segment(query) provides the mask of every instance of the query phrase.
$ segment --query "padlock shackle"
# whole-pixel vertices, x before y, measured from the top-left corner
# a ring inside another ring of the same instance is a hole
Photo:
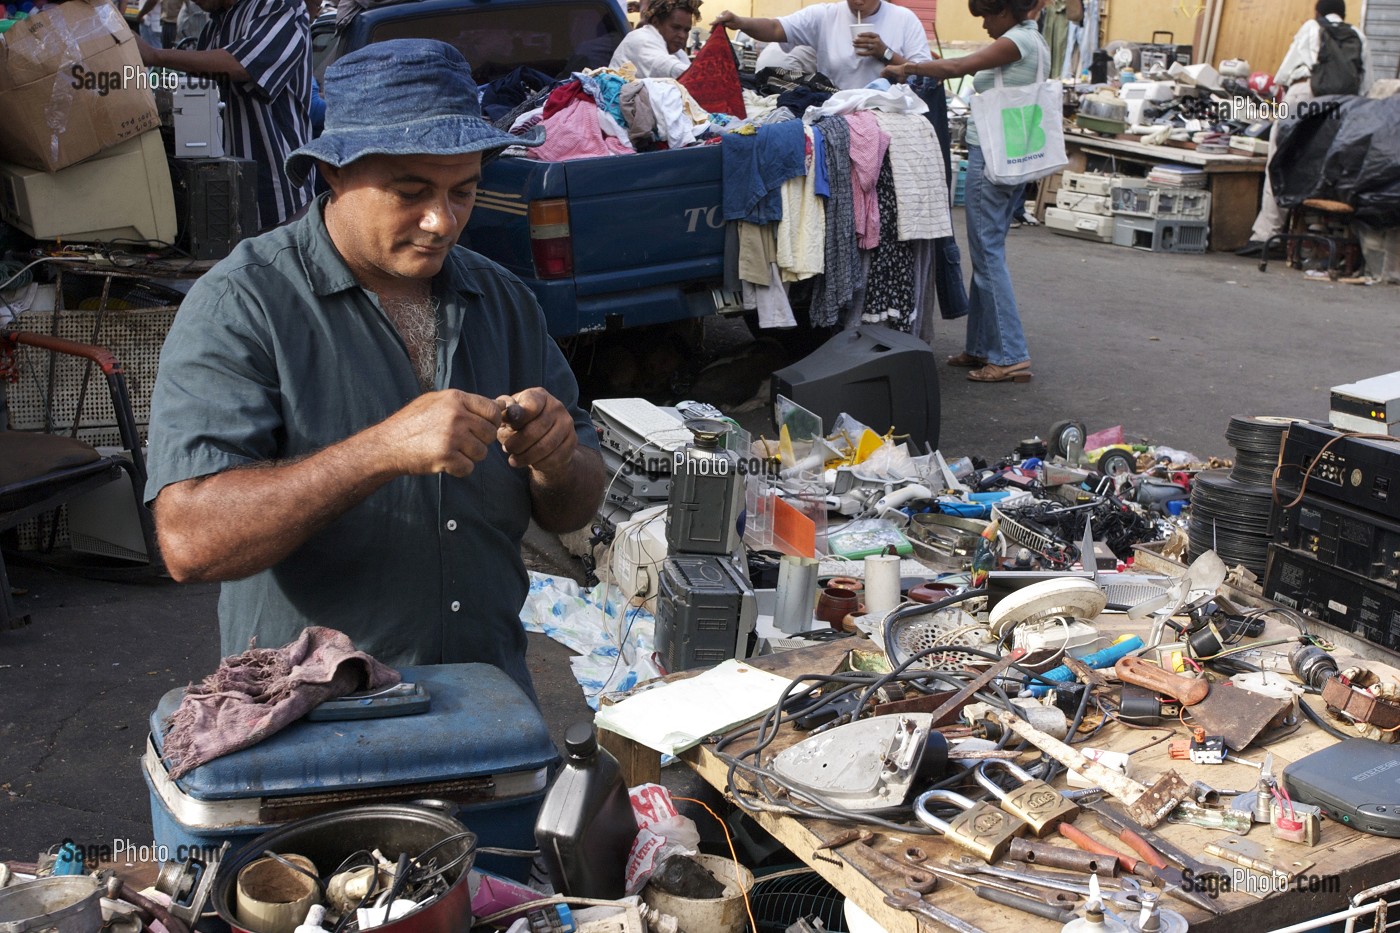
[[[937,801],[950,804],[966,811],[977,805],[974,801],[953,791],[942,789],[936,789],[925,792],[917,797],[913,804],[913,812],[919,821],[942,834],[949,833],[949,824],[929,811],[928,806],[929,801]]]
[[[1035,780],[1034,776],[1011,761],[1000,759],[987,759],[973,773],[974,780],[999,800],[1006,801],[1008,797],[1007,792],[999,786],[987,772],[993,767],[998,767],[1007,771],[1022,784]]]

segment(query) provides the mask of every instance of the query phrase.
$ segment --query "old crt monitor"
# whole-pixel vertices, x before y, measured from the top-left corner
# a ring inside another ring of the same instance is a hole
[[[916,337],[876,325],[863,325],[838,333],[807,357],[773,374],[771,384],[774,401],[780,394],[818,415],[829,428],[843,410],[879,434],[892,427],[900,434],[908,434],[915,454],[938,446],[941,414],[936,362],[931,346]]]
[[[177,236],[177,218],[172,183],[160,130],[152,130],[57,172],[50,173],[0,161],[0,217],[37,239],[60,239],[83,242],[140,241],[174,243]]]

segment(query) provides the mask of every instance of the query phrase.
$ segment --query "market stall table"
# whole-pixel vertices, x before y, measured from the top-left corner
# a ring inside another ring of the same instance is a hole
[[[1137,140],[1106,136],[1069,130],[1064,134],[1069,162],[1064,171],[1081,172],[1089,170],[1091,157],[1146,165],[1169,164],[1186,165],[1204,170],[1212,200],[1210,222],[1210,247],[1217,251],[1232,251],[1246,245],[1257,213],[1266,162],[1264,157],[1236,153],[1224,154],[1208,154],[1174,146],[1147,145]],[[1053,205],[1059,175],[1041,185],[1036,207],[1037,216],[1043,220],[1047,204]]]
[[[1189,825],[1164,822],[1154,830],[1171,843],[1231,873],[1237,866],[1204,855],[1206,844],[1241,838],[1270,851],[1268,858],[1277,865],[1303,864],[1295,890],[1270,893],[1262,898],[1237,890],[1218,896],[1223,913],[1215,917],[1174,897],[1163,896],[1161,906],[1182,913],[1196,931],[1265,930],[1305,921],[1345,908],[1349,895],[1400,878],[1400,840],[1365,834],[1324,819],[1320,843],[1315,848],[1276,840],[1260,825],[1243,837]],[[885,897],[901,884],[890,872],[873,868],[864,858],[849,859],[845,848],[820,849],[849,829],[851,825],[762,811],[750,815],[782,844],[891,933],[915,933],[939,928],[885,903]],[[1139,778],[1173,767],[1188,781],[1202,780],[1219,789],[1253,789],[1258,771],[1246,764],[1199,765],[1169,758],[1169,741],[1155,741],[1175,732],[1171,738],[1189,738],[1189,732],[1177,723],[1150,729],[1130,729],[1115,723],[1104,728],[1092,745],[1116,751],[1133,752]],[[1031,933],[1052,933],[1061,925],[979,899],[968,888],[942,880],[927,900],[982,929],[993,931],[1016,927]],[[849,639],[750,660],[751,665],[787,677],[834,671],[855,643]],[[911,845],[924,849],[931,864],[946,864],[968,853],[937,836],[879,831],[871,844],[894,858]],[[1336,740],[1304,719],[1297,732],[1270,745],[1276,776],[1284,765],[1332,744]],[[655,778],[657,754],[612,734],[602,733],[606,746],[620,752],[624,767],[639,769],[628,775],[629,783]],[[726,790],[729,766],[705,743],[679,756],[706,781],[722,793]],[[1132,854],[1087,815],[1075,824],[1112,848]],[[806,736],[785,725],[768,751],[774,755]],[[1293,628],[1271,620],[1262,639],[1287,636]],[[1241,756],[1258,762],[1267,751],[1251,747]],[[1054,785],[1064,790],[1063,776]]]

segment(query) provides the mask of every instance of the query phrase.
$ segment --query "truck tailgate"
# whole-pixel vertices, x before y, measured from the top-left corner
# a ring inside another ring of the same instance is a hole
[[[718,144],[694,148],[562,162],[567,184],[577,292],[582,296],[713,279],[723,276],[724,226],[721,207],[722,163]]]

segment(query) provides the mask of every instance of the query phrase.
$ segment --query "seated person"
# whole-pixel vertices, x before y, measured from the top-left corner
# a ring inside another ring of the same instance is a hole
[[[781,42],[771,42],[766,44],[757,57],[754,68],[756,74],[767,68],[777,68],[805,75],[814,74],[817,70],[817,56],[815,47],[804,45],[797,45],[787,48]]]
[[[610,67],[616,68],[627,61],[635,66],[639,78],[676,78],[690,67],[690,59],[684,51],[684,46],[699,16],[700,0],[652,0],[644,8],[642,25],[624,37],[611,58]]]

